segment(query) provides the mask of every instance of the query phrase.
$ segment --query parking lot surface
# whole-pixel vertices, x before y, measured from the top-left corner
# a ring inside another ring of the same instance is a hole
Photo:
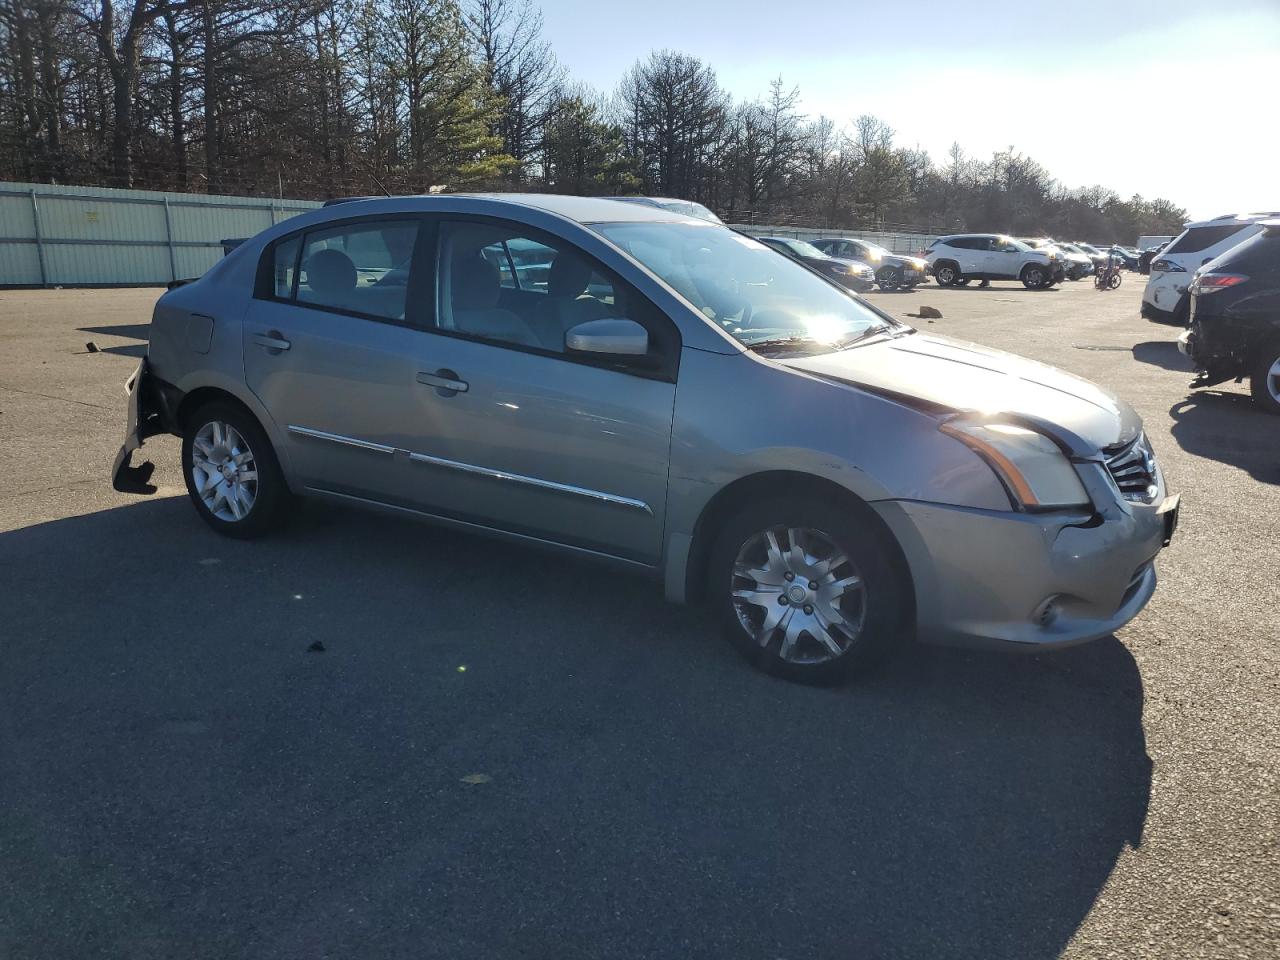
[[[309,505],[280,536],[248,544],[219,538],[198,519],[182,488],[176,439],[149,442],[160,494],[144,499],[113,493],[107,473],[124,429],[123,382],[143,352],[154,290],[0,291],[0,958],[457,957],[978,957],[1275,957],[1280,949],[1280,579],[1280,420],[1255,412],[1242,385],[1192,394],[1174,330],[1138,319],[1141,279],[1128,274],[1120,291],[1098,294],[1087,281],[1036,293],[1011,284],[871,296],[896,316],[934,305],[944,318],[908,323],[1052,363],[1115,389],[1140,411],[1184,515],[1151,606],[1116,637],[1046,656],[1013,656],[916,648],[845,689],[806,689],[760,675],[740,662],[699,611],[663,604],[658,586],[554,555],[329,506]]]

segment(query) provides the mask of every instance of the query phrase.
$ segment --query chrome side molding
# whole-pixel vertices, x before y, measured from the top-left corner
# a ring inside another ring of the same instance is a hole
[[[413,462],[556,492],[635,510],[653,516],[653,509],[643,501],[588,488],[451,460],[382,444],[290,424],[287,429],[290,434],[389,455],[401,454]]]

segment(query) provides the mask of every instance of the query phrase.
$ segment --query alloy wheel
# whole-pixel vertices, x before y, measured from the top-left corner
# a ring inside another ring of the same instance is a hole
[[[775,526],[750,537],[739,550],[733,566],[731,596],[739,623],[762,649],[775,645],[780,660],[797,664],[815,664],[832,660],[844,654],[861,634],[866,614],[866,588],[862,577],[845,552],[830,535],[811,528]]]
[[[243,520],[253,508],[258,493],[258,470],[254,455],[245,439],[235,427],[225,421],[213,420],[201,425],[192,442],[192,477],[197,494],[210,514],[223,521],[232,522]]]
[[[1280,404],[1280,358],[1277,358],[1272,364],[1269,369],[1266,378],[1266,385],[1268,392],[1274,401]]]

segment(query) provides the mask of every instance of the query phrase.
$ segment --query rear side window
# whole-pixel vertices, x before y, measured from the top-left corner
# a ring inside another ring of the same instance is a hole
[[[296,293],[299,302],[390,320],[404,320],[409,270],[418,231],[417,221],[399,220],[386,222],[358,222],[309,233],[304,236]]]
[[[1191,227],[1162,252],[1166,254],[1189,253],[1197,253],[1214,246],[1246,228],[1238,224]]]
[[[1238,271],[1253,277],[1274,276],[1280,274],[1280,231],[1274,232],[1267,231],[1256,235],[1223,253],[1206,268],[1218,271]]]

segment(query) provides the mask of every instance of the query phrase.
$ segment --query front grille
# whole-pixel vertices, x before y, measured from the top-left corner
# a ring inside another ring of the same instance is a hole
[[[1140,434],[1136,439],[1115,449],[1108,449],[1106,463],[1108,470],[1124,498],[1133,502],[1152,503],[1158,491],[1154,454],[1145,434]]]

